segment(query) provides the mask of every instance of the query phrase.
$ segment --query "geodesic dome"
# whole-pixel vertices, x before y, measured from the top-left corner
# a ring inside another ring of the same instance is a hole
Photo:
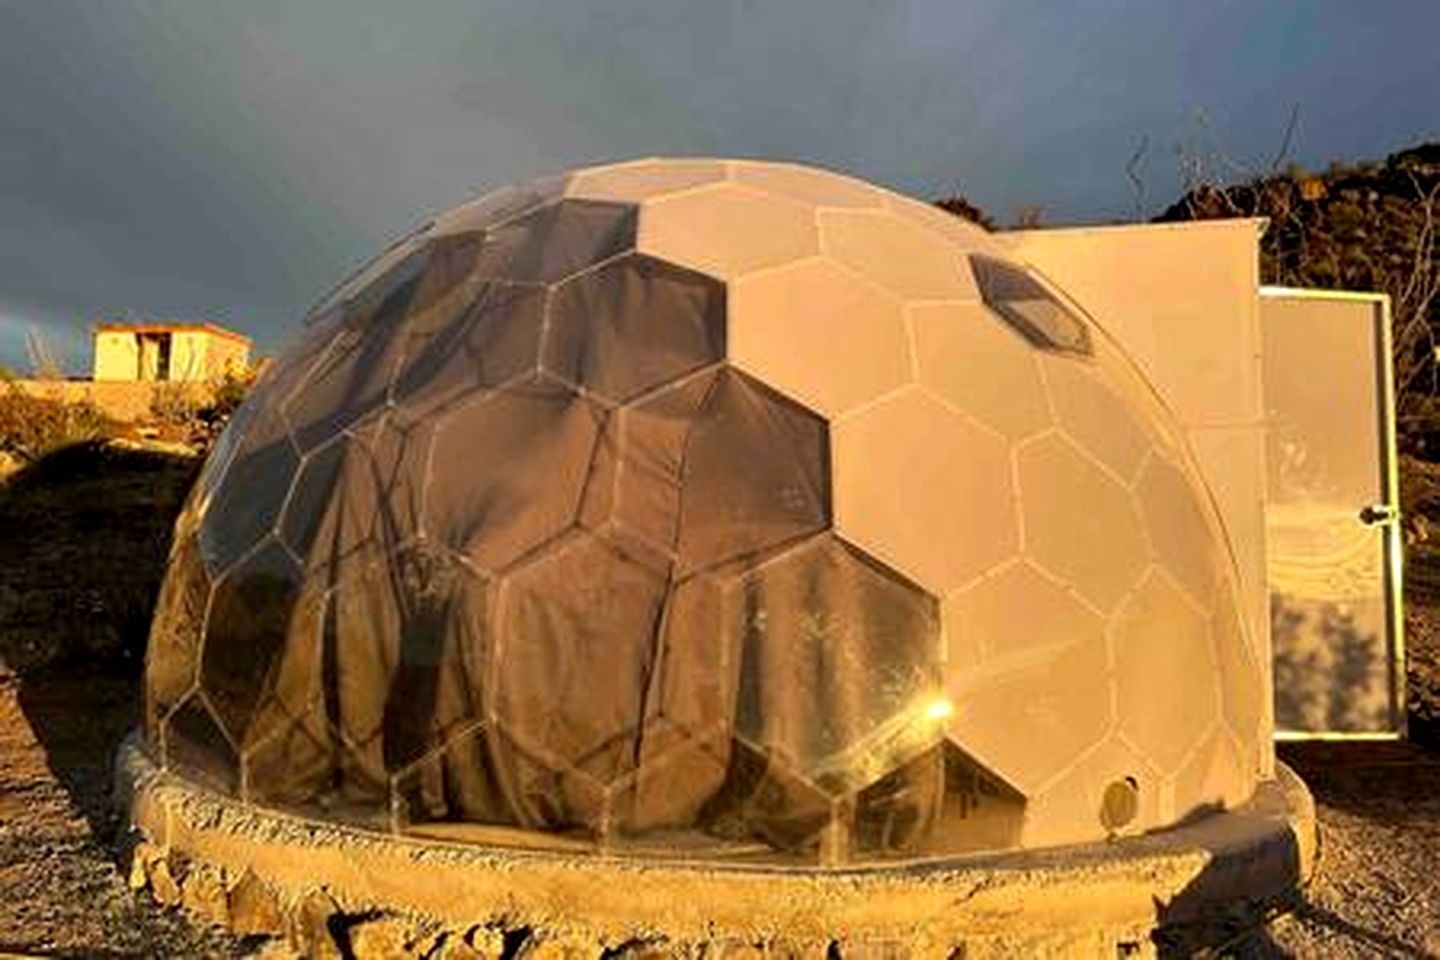
[[[274,363],[221,436],[180,519],[147,656],[145,728],[166,767],[254,803],[391,831],[530,847],[801,864],[863,863],[1082,841],[1155,828],[1248,799],[1264,752],[1263,674],[1239,613],[1227,539],[1172,418],[1121,351],[1076,305],[982,230],[937,209],[846,177],[790,164],[688,159],[620,163],[500,191],[443,215],[395,245],[313,311],[298,341]]]

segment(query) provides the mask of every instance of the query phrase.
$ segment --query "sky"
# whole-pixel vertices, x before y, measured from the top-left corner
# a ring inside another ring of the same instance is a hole
[[[1299,110],[1287,158],[1319,170],[1330,160],[1374,158],[1440,135],[1440,4],[1430,0],[1268,2],[1119,0],[506,0],[0,0],[0,363],[25,370],[25,331],[40,330],[73,374],[89,371],[89,329],[97,319],[209,319],[253,335],[262,356],[282,348],[308,306],[390,240],[441,211],[503,184],[599,162],[656,154],[760,157],[821,164],[926,199],[961,192],[1005,224],[1033,205],[1047,224],[1099,223],[1156,214],[1178,195],[1179,147],[1221,175],[1267,168],[1280,148],[1292,107]],[[1125,168],[1144,143],[1135,171],[1145,186],[1138,197]]]

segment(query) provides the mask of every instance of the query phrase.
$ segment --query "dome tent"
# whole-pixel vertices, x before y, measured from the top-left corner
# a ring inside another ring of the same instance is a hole
[[[299,342],[271,368],[226,430],[180,519],[146,666],[146,731],[166,766],[248,801],[384,829],[511,844],[834,865],[1083,841],[1171,824],[1199,809],[1238,805],[1251,794],[1264,738],[1262,671],[1237,613],[1226,537],[1167,412],[1101,327],[983,231],[940,211],[836,174],[772,163],[664,159],[601,167],[496,193],[444,215],[394,246],[314,311]]]

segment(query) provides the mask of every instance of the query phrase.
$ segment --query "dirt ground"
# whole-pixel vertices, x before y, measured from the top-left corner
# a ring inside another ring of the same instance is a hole
[[[171,522],[195,473],[195,460],[157,452],[91,447],[62,452],[0,485],[0,867],[0,953],[65,957],[236,957],[250,955],[258,946],[196,926],[129,889],[114,860],[116,820],[109,804],[113,750],[136,719],[138,679],[148,617],[163,567]],[[1163,954],[1220,957],[1440,957],[1440,717],[1440,554],[1419,542],[1409,560],[1414,584],[1408,615],[1414,738],[1407,744],[1287,746],[1280,753],[1308,782],[1317,800],[1321,834],[1320,873],[1300,901],[1277,913],[1263,930],[1201,930],[1196,938],[1162,937]]]

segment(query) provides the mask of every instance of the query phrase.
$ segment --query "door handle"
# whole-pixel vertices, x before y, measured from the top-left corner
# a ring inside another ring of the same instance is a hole
[[[1377,503],[1365,506],[1359,513],[1359,519],[1367,525],[1394,524],[1399,521],[1399,511],[1390,504]]]

